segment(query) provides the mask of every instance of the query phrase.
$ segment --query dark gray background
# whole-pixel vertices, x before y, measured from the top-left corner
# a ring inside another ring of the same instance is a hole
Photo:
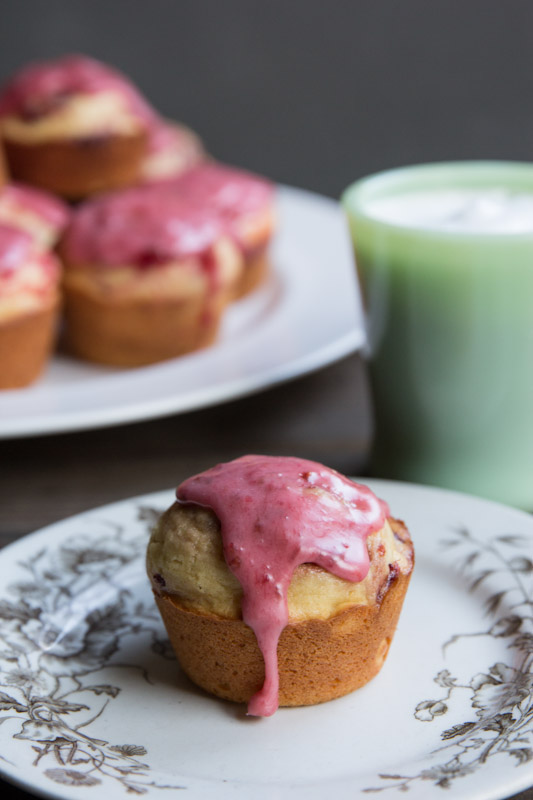
[[[529,160],[533,152],[533,2],[529,0],[263,0],[5,0],[0,5],[0,80],[30,59],[53,57],[68,51],[82,51],[114,64],[130,75],[163,113],[189,123],[202,134],[211,152],[221,159],[262,172],[279,181],[302,186],[335,196],[354,178],[387,167],[414,162],[458,158],[508,158]]]

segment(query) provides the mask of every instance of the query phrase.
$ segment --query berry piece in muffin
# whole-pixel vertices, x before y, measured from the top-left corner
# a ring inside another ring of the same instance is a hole
[[[339,697],[365,684],[378,673],[388,653],[414,563],[413,545],[404,523],[390,517],[387,506],[368,489],[315,462],[294,458],[246,456],[188,479],[177,490],[177,501],[163,514],[150,539],[146,566],[156,600],[181,667],[197,685],[220,697],[248,704],[248,714],[270,716],[278,707],[313,704]]]

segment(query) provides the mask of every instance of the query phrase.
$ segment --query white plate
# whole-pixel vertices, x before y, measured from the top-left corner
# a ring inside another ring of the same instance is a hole
[[[57,355],[42,379],[32,387],[22,390],[0,392],[0,438],[7,438],[93,428],[151,418],[196,409],[241,396],[301,375],[335,361],[360,347],[365,339],[347,227],[340,206],[332,200],[300,190],[285,187],[278,190],[279,229],[273,245],[273,274],[266,285],[228,310],[218,343],[197,353],[150,367],[127,370],[106,369]]]
[[[159,510],[171,503],[173,492],[163,492],[114,504],[55,524],[8,547],[0,553],[0,768],[4,776],[35,792],[63,798],[123,798],[129,788],[164,799],[166,787],[184,787],[189,800],[211,798],[336,800],[352,800],[361,792],[394,796],[407,786],[411,798],[501,799],[533,784],[532,610],[533,520],[521,512],[459,494],[404,484],[376,481],[371,486],[411,528],[418,559],[396,637],[383,670],[368,686],[344,698],[312,708],[281,709],[270,719],[246,718],[240,706],[220,701],[194,688],[181,674],[172,656],[144,574],[144,554],[149,528]]]

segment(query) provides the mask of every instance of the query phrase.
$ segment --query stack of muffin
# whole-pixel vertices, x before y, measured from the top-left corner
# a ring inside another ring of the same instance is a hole
[[[0,140],[6,159],[0,163],[0,339],[0,389],[26,386],[37,378],[55,344],[60,316],[64,319],[63,344],[73,355],[99,363],[124,367],[146,365],[187,353],[213,342],[227,303],[250,292],[263,281],[268,269],[267,249],[274,227],[273,186],[262,178],[208,160],[198,137],[183,126],[162,119],[123,74],[84,56],[69,56],[56,61],[32,65],[19,72],[0,93]]]

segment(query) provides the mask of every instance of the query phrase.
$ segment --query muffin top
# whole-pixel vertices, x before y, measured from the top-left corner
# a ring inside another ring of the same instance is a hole
[[[36,310],[56,301],[59,275],[59,263],[53,254],[38,251],[30,234],[10,225],[0,223],[0,321],[4,322],[20,314]]]
[[[15,272],[21,264],[28,260],[32,249],[32,240],[29,234],[12,225],[4,224],[0,224],[0,275],[5,276],[9,276]]]
[[[213,244],[222,234],[222,225],[210,211],[171,193],[150,186],[135,188],[100,197],[81,206],[74,214],[64,240],[65,254],[70,263],[106,267],[132,265],[145,269],[158,266],[167,262],[202,256],[208,253]]]
[[[189,200],[213,210],[224,224],[226,230],[244,250],[250,246],[250,239],[257,238],[258,217],[261,231],[264,227],[262,218],[266,215],[268,219],[268,233],[270,233],[274,190],[272,183],[262,177],[212,161],[206,161],[185,172],[172,182],[172,189]]]
[[[155,592],[159,594],[167,593],[176,596],[182,606],[190,610],[230,619],[242,618],[241,606],[243,591],[240,582],[225,562],[219,520],[212,510],[195,504],[175,502],[161,517],[151,537],[147,555],[147,570]],[[311,619],[328,619],[355,605],[373,605],[386,587],[390,573],[390,565],[397,564],[401,572],[407,571],[407,551],[393,533],[388,519],[382,528],[368,537],[369,569],[364,579],[354,582],[339,577],[318,565],[307,562],[296,567],[290,581],[287,594],[289,622],[299,622]]]
[[[68,55],[55,60],[30,64],[21,70],[9,81],[0,94],[0,127],[5,138],[29,144],[73,138],[89,139],[112,135],[144,135],[148,140],[161,124],[160,117],[131,82],[118,71],[94,59],[81,55]]]
[[[45,192],[21,184],[11,183],[0,187],[0,222],[22,229],[32,236],[37,246],[44,248],[53,247],[68,222],[70,212],[66,205],[56,197]]]
[[[248,456],[216,467],[184,482],[177,490],[178,502],[163,516],[152,537],[148,550],[148,569],[155,591],[175,593],[185,605],[202,613],[212,613],[229,618],[240,616],[254,631],[264,657],[266,675],[264,688],[250,702],[249,713],[271,714],[277,705],[277,640],[288,621],[327,618],[353,605],[377,603],[389,575],[389,566],[403,558],[387,521],[388,507],[368,489],[315,462],[294,458]]]
[[[161,120],[161,124],[152,126],[149,138],[147,152],[140,169],[140,182],[174,179],[200,162],[206,157],[201,140],[194,132],[182,125]]]
[[[156,114],[147,102],[128,79],[118,71],[92,58],[75,54],[54,60],[30,64],[21,70],[9,81],[0,94],[0,116],[18,116],[30,122],[56,112],[63,104],[76,95],[91,95],[110,91],[122,96],[132,114],[149,124],[154,120]]]

